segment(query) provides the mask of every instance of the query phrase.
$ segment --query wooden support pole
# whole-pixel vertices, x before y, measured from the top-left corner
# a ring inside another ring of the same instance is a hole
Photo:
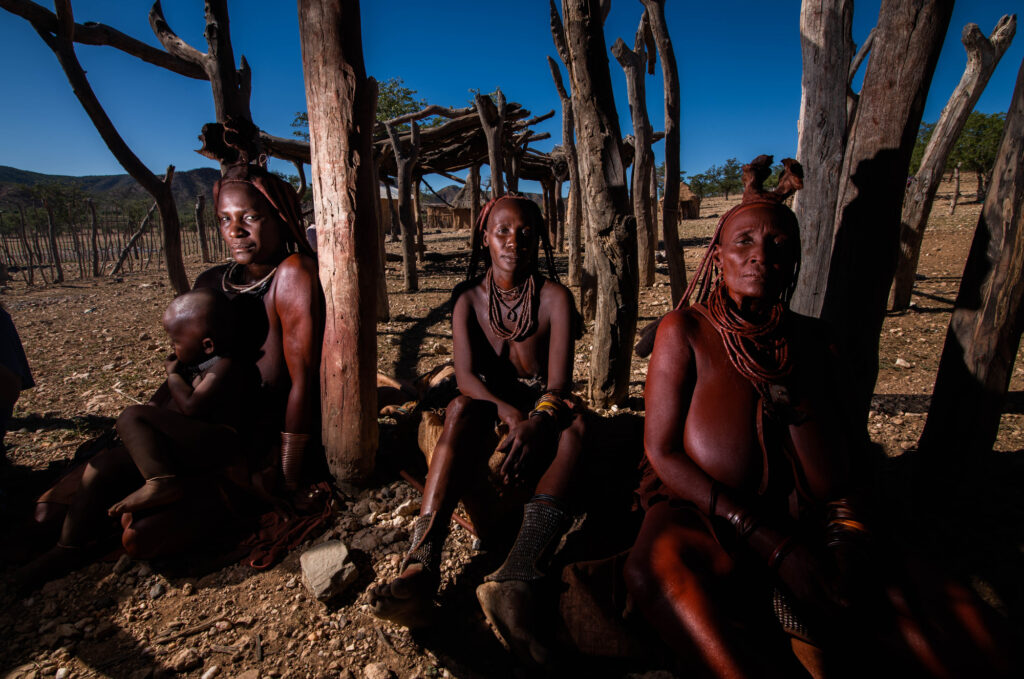
[[[373,202],[378,200],[373,171],[372,135],[376,106],[375,85],[367,79],[363,62],[359,0],[298,0],[298,14],[311,141],[312,181],[318,238],[318,263],[327,306],[321,365],[322,436],[329,468],[336,479],[356,483],[364,482],[372,472],[378,440],[376,386],[377,343],[376,332],[377,249],[378,239]]]
[[[489,96],[478,93],[475,96],[475,103],[481,126],[484,132],[487,143],[491,186],[491,198],[505,194],[505,187],[503,175],[504,167],[504,161],[505,97],[499,88],[496,94],[496,101],[492,101]]]
[[[405,292],[412,292],[418,290],[418,282],[416,264],[416,227],[412,201],[412,174],[417,160],[419,141],[419,126],[414,121],[411,125],[411,133],[408,147],[404,148],[393,125],[385,123],[391,142],[397,166],[398,202],[398,211],[402,234],[403,256],[403,279]]]
[[[574,117],[571,99],[564,87],[560,71],[554,60],[549,55],[548,62],[562,106],[562,147],[565,153],[568,171],[569,197],[565,218],[569,254],[568,259],[568,277],[570,285],[580,285],[582,266],[582,244],[581,240],[583,213],[579,183],[579,166],[574,134]],[[562,55],[565,41],[562,37],[563,47],[558,47],[563,62],[567,64],[568,54]],[[556,34],[556,48],[560,39]]]
[[[205,218],[205,196],[200,192],[196,197],[194,212],[198,238],[202,262],[208,263],[213,261],[210,255],[207,234]]]

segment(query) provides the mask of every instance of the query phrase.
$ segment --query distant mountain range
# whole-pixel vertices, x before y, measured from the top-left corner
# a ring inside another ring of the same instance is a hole
[[[75,186],[97,199],[116,201],[148,199],[148,194],[129,174],[89,176],[72,176],[43,174],[0,165],[0,202],[10,202],[20,200],[31,200],[28,189],[41,185]],[[191,203],[200,192],[208,198],[212,200],[212,186],[220,177],[219,170],[212,168],[199,168],[191,170],[176,172],[172,183],[172,191],[178,204]]]

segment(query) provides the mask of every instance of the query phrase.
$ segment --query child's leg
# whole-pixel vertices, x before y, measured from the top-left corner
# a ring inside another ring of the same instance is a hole
[[[124,411],[117,421],[118,431],[135,464],[145,479],[145,485],[108,509],[111,515],[140,510],[168,504],[182,498],[184,487],[178,473],[209,469],[228,459],[237,452],[237,437],[231,430],[224,426],[207,423],[172,411],[151,406],[132,406]]]

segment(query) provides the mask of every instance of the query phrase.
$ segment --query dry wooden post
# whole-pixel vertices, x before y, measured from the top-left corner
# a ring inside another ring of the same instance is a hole
[[[380,185],[379,172],[382,157],[374,147],[374,159],[372,165],[372,181],[375,191],[373,204],[374,210],[374,221],[378,243],[377,252],[377,264],[375,276],[377,281],[377,322],[390,320],[390,309],[386,276],[386,252],[384,234],[384,226],[385,222],[380,203],[379,189]],[[378,85],[372,78],[368,80],[372,90],[371,94],[374,99],[374,109],[378,96]]]
[[[900,250],[890,298],[890,305],[893,310],[903,310],[909,307],[924,234],[936,192],[942,178],[947,159],[969,116],[996,66],[1013,39],[1016,26],[1016,16],[1004,15],[993,30],[990,37],[986,38],[977,25],[971,22],[964,27],[961,40],[967,52],[967,64],[961,79],[942,111],[923,154],[920,167],[904,198],[900,236]]]
[[[801,110],[798,125],[797,159],[804,168],[804,189],[795,195],[794,208],[800,224],[802,263],[797,287],[790,304],[793,310],[812,316],[820,316],[828,279],[828,262],[831,256],[837,197],[839,193],[840,177],[836,170],[841,167],[847,144],[847,99],[848,81],[854,50],[851,34],[853,0],[825,0],[817,3],[805,0],[801,7],[800,24],[803,68]]]
[[[469,174],[467,179],[470,187],[470,244],[472,244],[472,233],[475,228],[480,212],[480,165],[475,163],[470,168]]]
[[[952,172],[954,188],[953,193],[950,200],[949,215],[953,215],[957,206],[959,199],[961,195],[960,190],[960,164],[959,162]]]
[[[376,85],[365,76],[358,0],[299,0],[298,11],[311,140],[312,181],[318,238],[319,271],[326,298],[326,322],[321,367],[321,400],[324,444],[329,467],[336,479],[357,483],[365,481],[372,472],[378,439],[376,385],[377,344],[376,331],[377,248],[378,240],[373,202],[379,199],[374,181],[372,137],[376,102]]]
[[[579,285],[582,265],[582,247],[581,238],[583,214],[579,184],[578,160],[574,134],[574,118],[571,99],[564,87],[560,71],[554,60],[548,55],[547,60],[560,98],[562,109],[562,147],[565,153],[568,172],[569,196],[565,219],[569,254],[568,259],[568,280],[571,285]],[[564,63],[568,63],[568,54],[563,54],[564,40],[560,46],[556,35],[556,46]],[[553,19],[558,17],[552,2]]]
[[[1023,62],[1018,75],[988,193],[977,226],[946,337],[927,419],[920,443],[928,459],[938,464],[948,460],[963,460],[990,452],[997,436],[1000,420],[1021,337],[1024,308],[1024,66]]]
[[[651,31],[658,51],[663,74],[665,102],[665,169],[664,198],[662,214],[662,226],[673,304],[677,303],[682,296],[687,285],[687,278],[683,251],[678,236],[678,214],[680,155],[680,89],[677,65],[664,14],[665,0],[641,0],[650,21]]]
[[[625,170],[621,155],[621,135],[615,107],[598,0],[563,0],[564,30],[556,32],[564,35],[576,125],[582,194],[589,227],[587,249],[598,277],[593,349],[588,394],[591,402],[599,408],[623,403],[628,395],[633,342],[635,337],[637,313],[636,226],[631,211]]]
[[[425,254],[424,231],[424,226],[421,214],[420,201],[420,185],[421,181],[419,175],[413,180],[412,203],[412,208],[415,226],[417,258],[421,264],[424,260]]]
[[[18,207],[19,213],[19,234],[22,244],[22,246],[26,253],[28,264],[26,281],[29,286],[34,285],[35,271],[35,259],[28,239],[25,215],[23,206],[19,203]]]
[[[504,95],[499,88],[496,93],[496,102],[491,100],[490,97],[479,93],[475,94],[475,105],[488,147],[488,160],[490,169],[491,193],[491,199],[506,193],[503,175],[504,163],[503,153],[504,149],[505,109],[506,100]]]
[[[194,212],[197,231],[197,235],[201,252],[202,262],[207,263],[213,261],[210,256],[206,233],[205,212],[205,196],[201,193],[196,196]]]
[[[415,121],[411,123],[411,131],[408,149],[404,148],[394,127],[389,121],[385,124],[391,143],[397,166],[396,178],[398,185],[398,204],[399,220],[402,231],[403,257],[403,281],[405,291],[410,292],[418,290],[415,245],[416,231],[411,197],[412,187],[412,173],[417,159],[419,142],[419,128]]]
[[[67,206],[68,210],[67,224],[68,230],[68,238],[70,241],[71,248],[74,255],[79,272],[79,280],[84,279],[85,275],[84,260],[83,252],[77,230],[77,225],[74,220],[73,210],[73,206],[70,201]]]
[[[51,260],[55,273],[52,282],[59,283],[64,283],[64,274],[59,245],[57,241],[56,228],[56,224],[49,201],[44,198],[42,201],[47,217],[47,235],[51,256]]]
[[[398,212],[393,199],[391,191],[391,186],[388,180],[384,182],[387,203],[388,202],[390,222],[390,229],[389,236],[390,242],[395,242],[399,241],[400,231]]]
[[[91,223],[91,246],[92,268],[92,276],[96,277],[100,276],[99,245],[98,242],[99,237],[98,228],[98,221],[95,206],[92,200],[88,198],[87,203],[90,211]]]
[[[933,73],[952,12],[953,0],[883,0],[872,54],[869,60],[855,116],[852,122],[840,177],[840,191],[836,202],[834,242],[822,318],[832,323],[852,380],[843,393],[849,400],[846,406],[852,422],[865,424],[877,374],[879,340],[897,255],[901,209],[910,157]],[[825,266],[822,262],[807,263]]]
[[[632,203],[637,225],[638,274],[640,284],[646,287],[653,285],[655,279],[654,246],[654,230],[647,189],[654,164],[654,158],[651,146],[651,131],[646,106],[646,96],[644,80],[647,57],[645,49],[646,36],[650,31],[647,14],[645,10],[635,37],[634,47],[631,51],[620,37],[610,49],[625,72],[628,96],[633,125],[635,154],[631,182]]]

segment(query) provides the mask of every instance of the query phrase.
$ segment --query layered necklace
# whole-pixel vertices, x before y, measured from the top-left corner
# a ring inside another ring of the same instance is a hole
[[[759,392],[767,396],[771,385],[779,383],[792,372],[793,367],[789,353],[789,344],[781,328],[784,315],[784,306],[780,301],[772,306],[767,317],[763,322],[755,323],[743,318],[725,294],[725,285],[717,284],[705,303],[711,319],[721,337],[729,360],[737,371],[752,383]]]
[[[266,275],[262,278],[249,284],[237,283],[234,279],[241,279],[240,265],[236,262],[232,262],[224,272],[222,279],[222,288],[223,292],[231,294],[253,294],[257,296],[261,296],[266,293],[277,270],[276,266]]]
[[[489,325],[494,335],[500,339],[514,341],[526,336],[531,328],[533,312],[532,306],[535,289],[534,277],[531,273],[520,286],[505,290],[499,287],[494,279],[493,268],[489,268],[487,272],[488,294],[488,315]]]

